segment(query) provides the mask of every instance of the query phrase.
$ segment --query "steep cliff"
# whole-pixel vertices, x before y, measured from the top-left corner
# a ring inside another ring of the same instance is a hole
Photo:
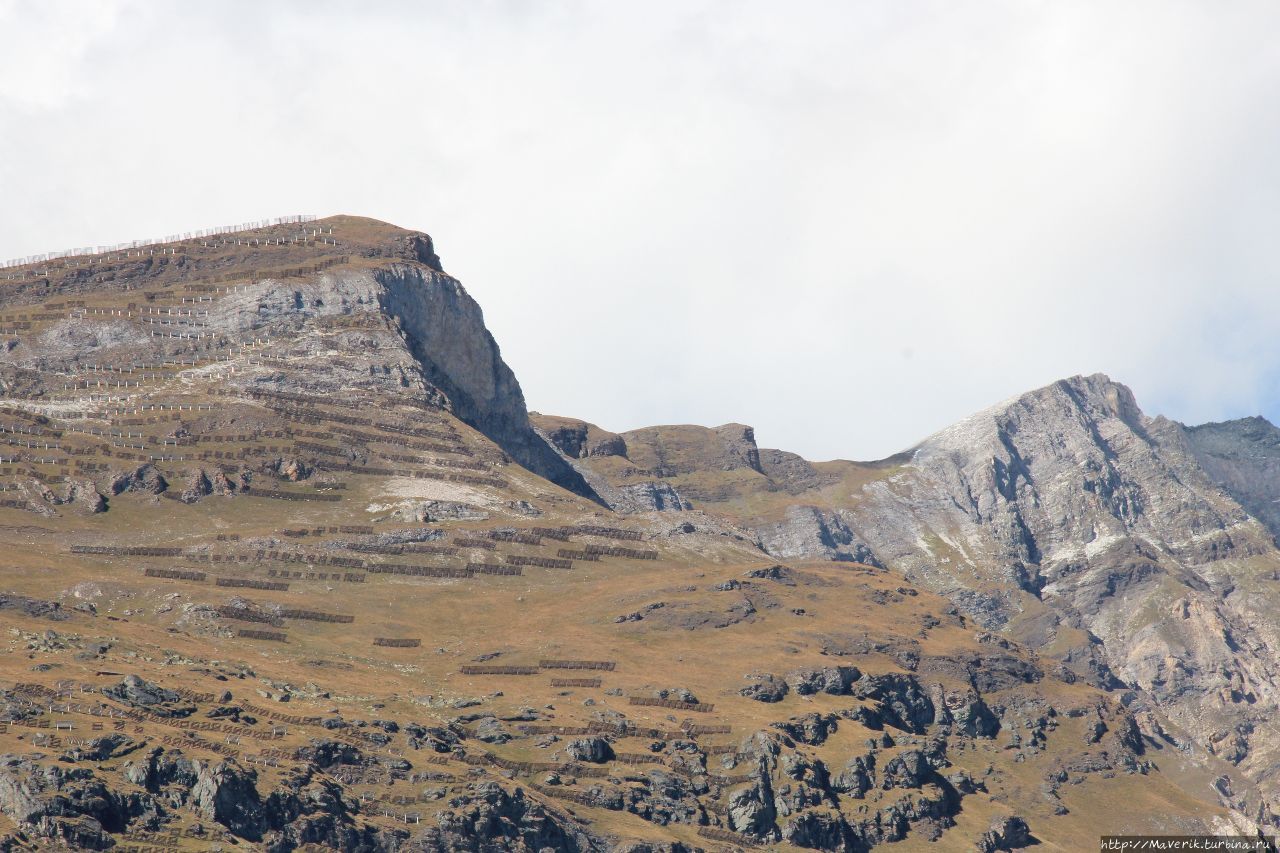
[[[1251,417],[1227,422],[1206,424],[1187,428],[1187,435],[1198,462],[1215,482],[1269,529],[1273,536],[1280,539],[1280,430],[1263,417]]]
[[[532,427],[520,384],[502,358],[498,345],[485,325],[481,308],[456,280],[427,265],[393,264],[374,271],[379,306],[398,321],[408,348],[420,365],[425,381],[445,394],[455,415],[492,439],[524,467],[563,487],[594,499],[594,492],[578,472],[565,463]]]

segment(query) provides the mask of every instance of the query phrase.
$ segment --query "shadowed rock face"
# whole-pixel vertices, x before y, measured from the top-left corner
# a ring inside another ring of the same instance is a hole
[[[449,398],[454,414],[496,442],[520,464],[552,482],[584,496],[596,497],[590,486],[531,426],[523,394],[515,375],[502,359],[499,347],[484,324],[481,308],[456,280],[430,267],[398,264],[375,272],[380,306],[400,323],[405,342],[418,362],[426,381],[440,390]]]
[[[1280,542],[1280,430],[1261,416],[1219,423],[1213,423],[1187,428],[1187,436],[1197,460],[1214,481],[1268,528],[1274,537]]]

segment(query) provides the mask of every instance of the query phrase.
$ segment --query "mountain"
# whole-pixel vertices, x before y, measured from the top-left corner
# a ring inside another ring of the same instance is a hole
[[[760,547],[779,558],[848,559],[885,566],[951,600],[975,620],[1061,662],[1075,677],[1102,689],[1125,690],[1125,705],[1150,722],[1149,736],[1170,737],[1184,748],[1227,759],[1242,812],[1269,815],[1276,785],[1276,736],[1269,722],[1275,709],[1277,619],[1272,604],[1280,558],[1268,520],[1274,512],[1276,429],[1260,419],[1194,428],[1143,415],[1128,388],[1097,375],[1064,380],[993,407],[930,437],[907,452],[879,463],[810,463],[777,451],[757,451],[760,458],[787,459],[786,465],[733,475],[714,462],[698,467],[696,452],[664,470],[647,471],[694,501],[758,532]],[[690,427],[650,429],[649,445],[670,446],[664,435],[685,435]],[[706,441],[720,431],[702,431]]]
[[[888,460],[815,462],[758,446],[750,426],[659,426],[617,434],[577,418],[531,413],[475,302],[443,266],[428,235],[346,215],[45,261],[3,273],[0,315],[0,610],[9,642],[0,677],[0,847],[253,849],[677,851],[730,848],[1076,850],[1095,846],[1099,832],[1248,832],[1275,827],[1274,595],[1280,564],[1269,509],[1274,428],[1259,422],[1190,428],[1142,414],[1128,389],[1101,376],[1075,377],[993,407]]]

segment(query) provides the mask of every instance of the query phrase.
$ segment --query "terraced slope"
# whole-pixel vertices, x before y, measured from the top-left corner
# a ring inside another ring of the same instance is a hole
[[[9,653],[0,657],[0,833],[4,849],[77,849],[678,850],[768,847],[934,849],[1085,849],[1104,831],[1207,831],[1242,822],[1227,758],[1183,750],[1164,734],[1161,708],[1133,705],[1139,694],[1095,679],[980,621],[832,532],[830,554],[795,546],[782,561],[725,503],[787,509],[795,495],[885,477],[884,466],[820,465],[755,448],[744,427],[634,439],[543,417],[530,422],[519,387],[464,289],[443,271],[428,237],[360,218],[337,218],[11,271],[4,287],[0,407],[0,612]],[[680,462],[688,452],[717,461],[716,477]],[[657,472],[627,481],[626,466]],[[764,496],[752,477],[778,484]]]

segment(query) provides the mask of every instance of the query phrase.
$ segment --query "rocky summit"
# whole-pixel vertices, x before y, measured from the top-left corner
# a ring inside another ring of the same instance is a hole
[[[474,300],[444,268],[428,235],[343,215],[42,261],[0,271],[0,621],[0,850],[692,851],[733,849],[1078,851],[1110,833],[1276,833],[1280,798],[1280,616],[1280,431],[1262,419],[1191,427],[1144,414],[1128,388],[1100,375],[1070,378],[992,407],[887,460],[815,462],[757,444],[751,426],[657,426],[619,434],[572,417],[531,413]]]

